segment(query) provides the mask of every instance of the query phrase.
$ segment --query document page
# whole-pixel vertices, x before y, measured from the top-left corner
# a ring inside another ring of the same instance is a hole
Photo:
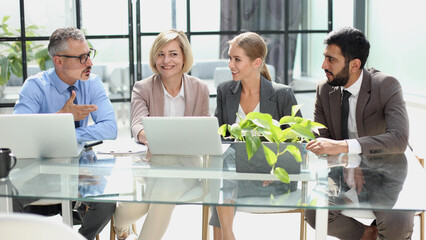
[[[105,140],[103,144],[98,145],[94,147],[95,151],[98,154],[103,154],[122,155],[139,154],[146,153],[147,151],[147,146],[144,145],[137,142],[132,138],[130,139],[109,140]]]

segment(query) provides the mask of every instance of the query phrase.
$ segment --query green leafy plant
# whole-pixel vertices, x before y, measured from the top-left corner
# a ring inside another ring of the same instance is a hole
[[[316,138],[314,133],[319,134],[318,129],[326,127],[321,124],[295,115],[303,105],[293,105],[291,116],[285,116],[281,118],[279,122],[273,119],[271,115],[266,113],[252,112],[248,114],[245,119],[240,119],[240,122],[231,125],[223,124],[217,132],[225,138],[235,139],[238,141],[244,141],[246,146],[248,160],[250,160],[257,150],[262,146],[268,164],[272,167],[271,174],[275,175],[280,180],[286,183],[290,182],[289,176],[286,170],[279,167],[275,167],[278,157],[288,151],[297,162],[301,162],[302,158],[299,148],[293,145],[287,145],[285,149],[281,151],[280,146],[282,142],[302,143]],[[262,142],[263,137],[267,142],[276,143],[277,150],[276,153]],[[289,125],[283,131],[281,128],[282,125]],[[229,131],[229,136],[226,135]]]
[[[0,42],[1,47],[0,50],[0,66],[1,70],[0,75],[0,85],[5,85],[9,80],[12,73],[18,77],[23,77],[22,52],[22,42]],[[48,54],[47,48],[48,47],[33,41],[26,41],[26,47],[27,61],[29,62],[35,59],[37,63],[41,70],[46,70],[46,61],[50,59],[50,56]],[[1,28],[0,37],[15,37],[20,35],[20,29],[13,28],[7,24],[8,19],[9,21],[10,16],[4,16],[1,23]],[[25,29],[26,36],[31,37],[38,36],[37,32],[41,27],[31,24],[33,25],[28,25]]]

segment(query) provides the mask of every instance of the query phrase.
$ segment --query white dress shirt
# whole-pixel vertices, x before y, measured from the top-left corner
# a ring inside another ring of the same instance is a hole
[[[341,91],[345,90],[350,91],[351,95],[348,100],[349,102],[348,128],[348,133],[349,139],[345,139],[348,145],[348,163],[346,167],[347,169],[347,176],[346,180],[348,185],[351,189],[343,194],[352,201],[355,205],[359,205],[358,197],[356,189],[356,183],[354,179],[354,170],[352,169],[359,167],[361,160],[361,156],[359,155],[362,151],[361,147],[359,143],[356,139],[358,136],[356,120],[356,109],[359,93],[363,78],[363,73],[361,70],[361,74],[357,81],[348,88],[341,87]],[[342,157],[342,154],[339,156]]]
[[[178,116],[184,116],[185,108],[185,104],[184,85],[184,81],[182,81],[182,85],[180,90],[177,96],[173,97],[168,93],[163,84],[162,85],[164,93],[164,115],[165,117]]]
[[[359,94],[360,89],[362,82],[363,77],[363,73],[361,70],[361,74],[356,82],[348,88],[341,88],[342,92],[344,90],[350,91],[351,95],[349,98],[349,106],[348,127],[348,131],[349,139],[346,140],[348,144],[348,154],[360,154],[362,151],[361,147],[359,143],[356,139],[358,136],[356,120],[356,111],[357,101]]]
[[[240,104],[239,105],[238,110],[235,123],[239,123],[240,122],[240,118],[243,119],[247,118],[246,117],[246,115]],[[252,112],[260,112],[260,103],[259,101],[255,108]]]

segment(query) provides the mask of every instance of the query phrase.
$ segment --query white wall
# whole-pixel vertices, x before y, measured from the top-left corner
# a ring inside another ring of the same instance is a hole
[[[398,78],[407,93],[426,96],[426,84],[424,71],[426,60],[426,31],[424,31],[426,24],[425,9],[422,5],[421,1],[413,0],[400,1],[398,0],[375,0],[373,1],[368,1],[368,14],[367,21],[368,23],[367,36],[371,44],[371,50],[368,65],[386,72]]]
[[[426,134],[426,128],[422,125],[426,117],[426,84],[424,70],[426,62],[426,31],[424,31],[426,23],[424,4],[420,1],[412,0],[401,1],[397,0],[368,0],[367,25],[367,36],[371,45],[370,56],[366,66],[373,67],[396,77],[402,85],[409,115],[410,123],[410,142],[412,146],[424,156],[426,155],[426,145],[423,139]]]

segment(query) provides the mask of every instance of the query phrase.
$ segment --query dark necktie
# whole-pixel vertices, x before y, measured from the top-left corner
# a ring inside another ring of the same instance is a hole
[[[348,124],[349,106],[349,102],[348,100],[351,95],[351,94],[349,91],[343,90],[342,104],[341,113],[341,125],[342,139],[347,139],[349,138],[348,133]]]
[[[68,89],[70,93],[70,97],[71,96],[73,89],[75,92],[76,87],[75,89],[75,86],[69,86]],[[75,128],[76,128],[80,127],[80,123],[79,121],[75,121]],[[78,105],[77,98],[78,97],[76,97],[73,102],[75,105]]]

